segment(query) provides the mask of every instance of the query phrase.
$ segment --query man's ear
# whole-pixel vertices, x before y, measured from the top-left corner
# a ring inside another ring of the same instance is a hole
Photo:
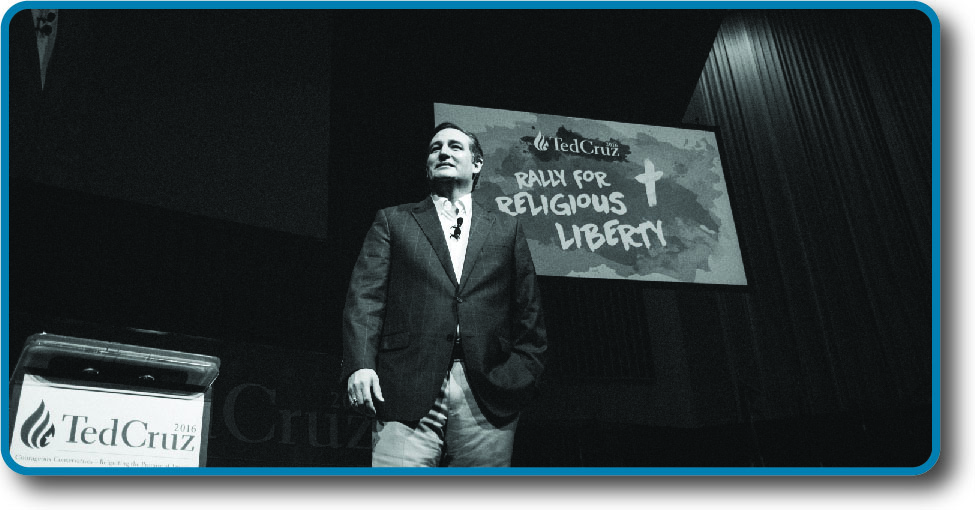
[[[483,165],[483,159],[481,159],[476,162],[473,163],[473,166],[472,173],[476,174],[480,172]]]

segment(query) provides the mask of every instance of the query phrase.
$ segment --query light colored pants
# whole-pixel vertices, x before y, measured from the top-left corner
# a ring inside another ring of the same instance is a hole
[[[372,466],[377,467],[509,467],[511,460],[517,416],[500,423],[495,419],[493,424],[481,411],[468,384],[463,363],[455,361],[445,379],[438,397],[428,414],[415,424],[375,421],[373,433]]]

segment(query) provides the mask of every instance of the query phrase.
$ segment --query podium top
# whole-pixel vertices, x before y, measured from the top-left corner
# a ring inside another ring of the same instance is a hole
[[[12,379],[27,373],[94,383],[120,384],[162,389],[209,388],[219,373],[220,358],[212,356],[73,337],[39,333],[29,337],[12,375]]]

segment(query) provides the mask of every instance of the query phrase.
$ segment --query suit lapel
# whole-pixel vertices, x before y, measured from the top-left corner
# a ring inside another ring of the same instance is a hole
[[[462,274],[462,279],[460,283],[460,289],[464,288],[480,255],[482,246],[483,246],[493,226],[495,220],[494,216],[490,214],[476,201],[472,201],[472,223]]]
[[[419,203],[413,209],[412,214],[430,243],[441,264],[449,277],[451,282],[456,286],[457,282],[450,256],[438,214],[435,206],[431,198],[429,198]]]

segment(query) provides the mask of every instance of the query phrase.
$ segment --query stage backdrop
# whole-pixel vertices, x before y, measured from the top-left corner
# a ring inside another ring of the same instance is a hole
[[[475,195],[482,204],[521,218],[539,275],[746,285],[746,277],[715,133],[710,131],[632,124],[436,103],[434,107],[436,123],[451,121],[476,134],[485,153],[485,162]]]

